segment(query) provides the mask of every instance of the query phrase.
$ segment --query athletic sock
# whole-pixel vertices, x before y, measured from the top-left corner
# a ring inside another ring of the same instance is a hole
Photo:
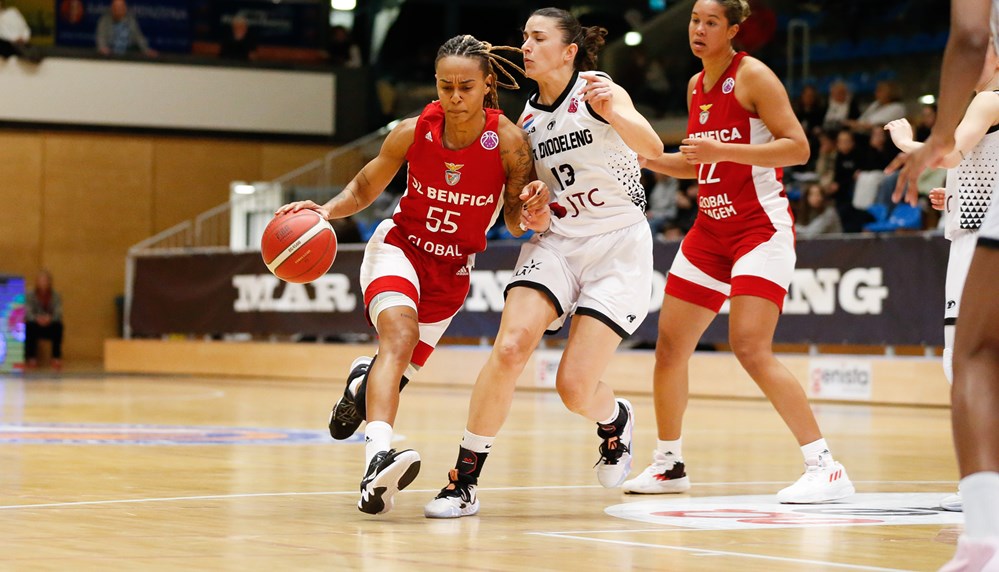
[[[677,461],[682,461],[682,437],[675,440],[663,440],[657,439],[657,450],[664,454],[672,454]]]
[[[605,438],[611,437],[620,433],[624,428],[628,420],[628,412],[623,404],[615,400],[615,413],[607,419],[598,423],[598,436]]]
[[[476,483],[482,469],[496,436],[489,437],[477,435],[465,429],[464,433],[455,467],[459,475],[464,475],[472,478]]]
[[[965,535],[970,538],[979,539],[999,537],[999,472],[979,472],[967,476],[961,479],[959,486],[962,498],[965,521]]]
[[[800,448],[806,462],[810,461],[818,461],[820,454],[823,454],[827,460],[832,461],[833,458],[824,437],[802,446]]]
[[[387,423],[383,421],[373,421],[368,423],[365,428],[365,459],[364,470],[366,471],[373,457],[380,451],[385,451],[390,450],[393,433],[392,427]]]

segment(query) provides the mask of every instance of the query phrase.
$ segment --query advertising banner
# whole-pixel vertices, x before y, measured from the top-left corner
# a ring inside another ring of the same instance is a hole
[[[845,344],[942,345],[944,290],[948,244],[941,236],[871,236],[800,241],[797,246],[798,260],[774,341],[788,343]],[[133,335],[250,333],[257,334],[332,336],[372,331],[363,314],[363,296],[357,282],[363,246],[342,246],[328,275],[309,285],[286,284],[268,273],[258,253],[193,254],[180,256],[151,256],[137,258],[131,313]],[[471,289],[463,309],[454,319],[446,335],[468,337],[493,337],[498,329],[504,290],[514,270],[520,242],[499,242],[478,255],[471,276]],[[654,342],[667,271],[680,244],[657,242],[655,248],[655,271],[653,291],[649,293],[650,313],[635,335],[637,340]],[[702,338],[705,343],[726,343],[728,323],[727,304]]]

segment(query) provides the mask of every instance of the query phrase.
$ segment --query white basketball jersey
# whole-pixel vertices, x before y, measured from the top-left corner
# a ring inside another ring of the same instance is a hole
[[[957,167],[948,170],[946,188],[945,215],[945,236],[951,240],[958,231],[977,231],[980,227],[991,202],[994,190],[999,182],[999,126],[992,126],[978,143],[967,154]]]
[[[591,236],[616,230],[644,221],[645,193],[640,180],[640,169],[636,153],[628,147],[617,132],[581,100],[580,91],[587,83],[576,72],[564,91],[552,105],[539,104],[537,91],[531,95],[518,122],[528,133],[539,180],[546,184],[558,204],[553,206],[552,232],[569,237]]]

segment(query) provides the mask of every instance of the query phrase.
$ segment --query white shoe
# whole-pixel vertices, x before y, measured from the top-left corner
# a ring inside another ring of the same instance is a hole
[[[985,539],[971,539],[962,534],[958,541],[957,549],[953,558],[942,567],[939,572],[999,572],[999,537],[993,537]]]
[[[685,466],[682,460],[678,460],[673,454],[666,454],[655,450],[653,454],[653,463],[635,478],[624,482],[623,489],[625,493],[638,494],[666,494],[687,492],[691,487],[689,479],[685,472]]]
[[[633,408],[629,401],[620,398],[616,400],[620,407],[623,406],[627,413],[627,420],[623,429],[608,437],[604,437],[599,449],[601,457],[596,464],[598,480],[604,488],[615,488],[620,486],[627,477],[631,469],[631,450],[634,422]],[[598,425],[599,429],[598,435],[607,430],[614,430],[613,426]]]
[[[955,494],[949,495],[940,500],[940,505],[943,510],[955,512],[963,512],[963,504],[960,489]]]
[[[827,502],[844,498],[855,493],[855,489],[844,468],[840,463],[832,460],[827,456],[820,454],[817,461],[806,461],[806,469],[803,475],[792,485],[783,489],[776,494],[778,502],[786,504],[803,504]]]
[[[456,469],[452,469],[449,475],[449,485],[442,489],[435,499],[429,502],[425,507],[424,513],[426,518],[448,519],[474,515],[479,511],[479,503],[475,491],[476,485],[465,482],[472,477],[466,477],[464,482],[459,476]]]

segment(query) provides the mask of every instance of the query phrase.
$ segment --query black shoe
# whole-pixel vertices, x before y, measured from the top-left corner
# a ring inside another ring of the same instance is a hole
[[[329,424],[329,430],[333,439],[340,440],[347,439],[355,433],[363,420],[363,414],[357,410],[355,397],[350,391],[350,385],[356,379],[366,374],[373,359],[363,356],[354,360],[351,370],[348,376],[343,395],[334,406],[331,413]]]
[[[394,495],[409,485],[418,475],[421,463],[419,454],[415,451],[410,449],[399,451],[393,449],[388,451],[381,451],[372,458],[364,478],[360,484],[361,497],[358,503],[359,510],[369,514],[382,514],[392,509]]]

